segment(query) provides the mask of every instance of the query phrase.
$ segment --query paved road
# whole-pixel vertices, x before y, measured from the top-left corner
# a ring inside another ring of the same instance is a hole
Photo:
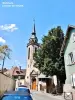
[[[65,100],[60,98],[59,97],[57,98],[53,96],[51,96],[41,92],[37,92],[36,91],[32,92],[32,94],[33,100]]]

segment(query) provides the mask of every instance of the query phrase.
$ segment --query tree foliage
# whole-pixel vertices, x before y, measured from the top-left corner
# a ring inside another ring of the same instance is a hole
[[[38,50],[34,55],[35,64],[35,68],[36,67],[43,73],[47,76],[54,75],[60,76],[59,77],[60,81],[62,76],[63,76],[63,82],[65,79],[65,72],[64,61],[63,57],[60,57],[60,50],[62,43],[64,39],[64,35],[62,30],[60,26],[57,26],[57,27],[50,30],[49,29],[48,35],[43,37],[42,40],[41,48],[39,49]]]
[[[2,66],[2,71],[3,73],[3,69],[5,61],[6,58],[10,59],[10,53],[11,49],[7,46],[9,45],[1,45],[0,48],[0,60],[3,61]]]

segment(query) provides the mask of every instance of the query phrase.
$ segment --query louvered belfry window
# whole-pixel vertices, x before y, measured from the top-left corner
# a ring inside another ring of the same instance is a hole
[[[30,57],[30,47],[28,50],[28,60]]]

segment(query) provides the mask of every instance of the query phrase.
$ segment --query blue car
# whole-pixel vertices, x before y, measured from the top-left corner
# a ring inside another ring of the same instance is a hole
[[[1,100],[33,100],[30,94],[26,92],[20,91],[10,91],[12,92],[8,92],[4,93],[4,94],[0,99]]]
[[[30,94],[30,90],[26,87],[19,87],[15,90],[18,91],[22,91],[26,92]]]

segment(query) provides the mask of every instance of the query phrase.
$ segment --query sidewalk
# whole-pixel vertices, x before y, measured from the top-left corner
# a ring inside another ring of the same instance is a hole
[[[41,92],[48,96],[52,98],[54,98],[60,100],[64,100],[64,96],[62,95],[55,95],[48,93]]]
[[[45,95],[58,100],[64,100],[64,96],[62,95],[53,95],[49,93],[46,93],[42,91],[34,91],[32,90],[33,93],[38,93],[39,95],[39,93],[43,95]]]

